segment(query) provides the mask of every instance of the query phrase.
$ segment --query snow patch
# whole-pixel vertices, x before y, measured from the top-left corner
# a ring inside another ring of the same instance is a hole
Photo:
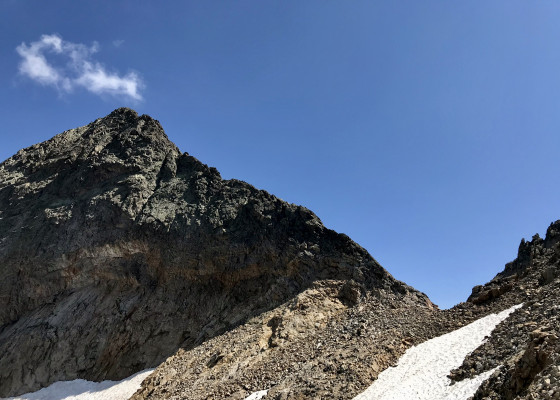
[[[253,393],[249,396],[244,399],[245,400],[259,400],[266,396],[268,392],[268,390],[264,390],[256,392]]]
[[[111,381],[93,382],[80,379],[69,381],[62,381],[56,382],[47,387],[35,392],[21,395],[17,397],[13,397],[5,400],[104,400],[125,400],[130,398],[140,387],[141,383],[146,377],[152,373],[154,369],[148,369],[139,372],[131,376],[120,381]]]
[[[460,366],[466,356],[481,345],[499,323],[507,318],[510,314],[522,305],[518,305],[497,314],[491,314],[452,332],[432,339],[411,348],[400,358],[396,367],[391,367],[379,374],[378,379],[365,391],[357,396],[352,400],[465,400],[474,394],[480,385],[494,373],[497,368],[483,373],[471,379],[467,379],[450,385],[451,381],[447,376],[454,369]]]

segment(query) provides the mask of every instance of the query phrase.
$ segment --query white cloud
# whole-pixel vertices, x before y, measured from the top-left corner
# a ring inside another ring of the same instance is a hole
[[[100,49],[97,43],[89,47],[83,44],[64,41],[59,35],[43,35],[39,41],[33,42],[29,45],[23,43],[15,49],[22,58],[19,67],[19,73],[43,85],[52,86],[62,92],[70,93],[77,87],[82,87],[91,92],[100,95],[108,94],[116,96],[122,96],[137,100],[143,99],[140,92],[144,85],[137,73],[131,72],[123,76],[113,72],[108,72],[104,66],[92,59],[92,55]],[[63,57],[64,62],[56,64],[54,59]]]
[[[117,76],[119,75],[107,73],[101,65],[97,64],[93,64],[85,62],[82,75],[76,80],[76,84],[80,85],[97,94],[109,93],[114,95],[125,94],[136,100],[141,99],[138,82],[140,81],[139,77],[134,73],[132,72],[122,77]]]
[[[24,43],[17,47],[17,52],[23,59],[20,64],[19,69],[20,73],[21,73],[40,83],[48,85],[55,85],[62,79],[58,72],[48,63],[43,53],[46,47],[54,47],[56,52],[56,45],[53,41],[51,36],[44,35],[41,42],[33,42],[29,47]]]

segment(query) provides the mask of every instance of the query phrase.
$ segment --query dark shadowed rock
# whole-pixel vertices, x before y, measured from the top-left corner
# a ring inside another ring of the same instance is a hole
[[[305,208],[285,202],[240,180],[222,180],[218,172],[180,150],[168,139],[158,121],[124,107],[83,127],[66,131],[45,142],[22,150],[0,165],[0,377],[0,397],[32,391],[58,380],[81,378],[93,380],[120,379],[145,368],[156,366],[180,347],[188,349],[286,301],[322,279],[348,282],[337,295],[348,304],[357,304],[363,292],[375,289],[424,308],[429,302],[425,296],[393,278],[365,250],[345,236],[325,228],[317,216]],[[219,353],[210,363],[219,364],[223,358]]]

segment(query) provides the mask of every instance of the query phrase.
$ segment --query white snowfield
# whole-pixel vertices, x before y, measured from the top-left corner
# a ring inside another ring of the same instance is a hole
[[[155,370],[153,369],[148,369],[137,373],[121,381],[113,381],[93,382],[80,379],[69,381],[62,381],[56,382],[47,387],[35,392],[0,400],[127,400],[139,389],[142,381]],[[251,394],[244,400],[262,400],[266,395],[269,390],[262,390]]]
[[[466,400],[475,393],[482,382],[490,377],[494,370],[483,373],[472,379],[458,382],[453,385],[447,376],[451,370],[460,366],[467,355],[481,345],[495,327],[521,305],[517,305],[498,314],[492,314],[455,331],[430,340],[407,350],[399,360],[397,366],[389,368],[381,373],[376,381],[365,391],[352,400]],[[132,396],[140,387],[141,382],[154,370],[149,368],[121,381],[104,381],[99,383],[82,380],[66,381],[57,382],[39,391],[4,400],[125,400]],[[268,390],[263,390],[251,394],[244,400],[259,400],[266,397]]]
[[[69,381],[62,381],[56,382],[47,387],[35,392],[22,395],[17,397],[13,397],[5,400],[128,400],[140,387],[141,383],[147,376],[153,372],[153,369],[148,369],[137,373],[127,378],[120,381],[113,381],[93,382],[80,379]]]
[[[396,367],[391,367],[382,372],[374,383],[365,391],[352,400],[466,400],[475,393],[482,382],[489,378],[496,369],[483,373],[471,379],[456,382],[453,386],[447,376],[451,370],[460,366],[466,356],[482,344],[500,322],[504,320],[521,305],[517,305],[498,314],[491,314],[457,330],[441,336],[434,338],[407,350],[404,355],[400,358]]]
[[[260,400],[264,398],[267,395],[268,391],[269,390],[263,390],[261,391],[255,392],[253,393],[249,396],[244,399],[245,400]]]

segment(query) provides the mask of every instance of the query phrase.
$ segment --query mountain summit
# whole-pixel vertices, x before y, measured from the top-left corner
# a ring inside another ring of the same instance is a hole
[[[0,379],[0,397],[32,391],[56,381],[82,378],[91,380],[120,379],[160,363],[180,348],[187,350],[276,307],[314,287],[328,287],[328,294],[342,307],[352,307],[367,292],[375,291],[377,299],[424,309],[432,308],[426,296],[392,277],[364,249],[345,236],[324,227],[318,217],[306,208],[287,203],[240,180],[223,180],[217,170],[180,151],[167,137],[158,121],[123,107],[87,125],[63,132],[49,140],[22,150],[0,165]]]

